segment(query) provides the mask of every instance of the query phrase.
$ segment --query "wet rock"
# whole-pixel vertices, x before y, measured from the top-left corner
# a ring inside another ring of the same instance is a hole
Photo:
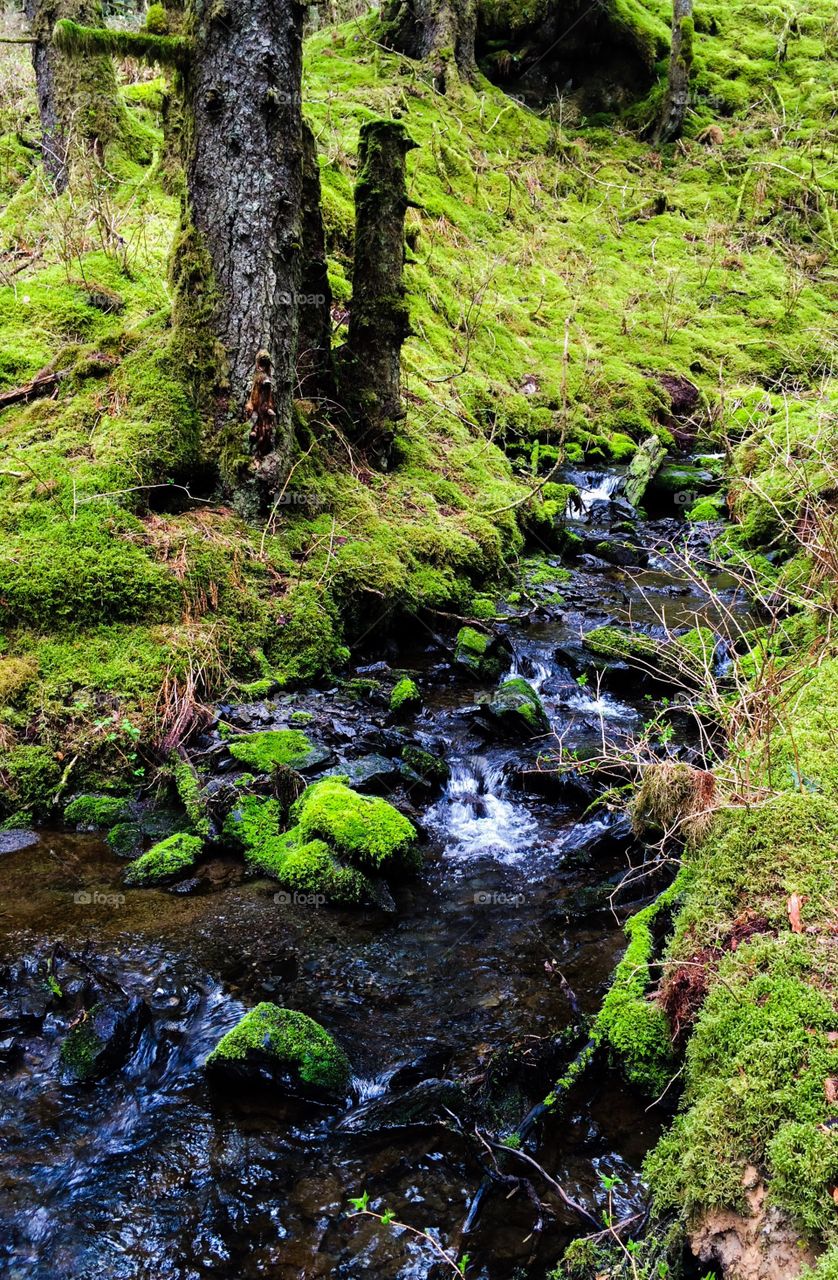
[[[511,649],[507,641],[500,636],[487,634],[467,625],[459,631],[456,641],[455,660],[458,665],[468,671],[477,678],[483,680],[498,679],[511,656]]]
[[[19,851],[33,846],[40,842],[40,837],[36,832],[19,829],[0,832],[0,855]]]
[[[440,1123],[450,1123],[449,1110],[461,1116],[467,1102],[461,1086],[451,1080],[431,1078],[425,1080],[403,1092],[386,1094],[352,1110],[338,1124],[336,1131],[357,1136],[410,1128],[434,1126]]]
[[[83,1013],[64,1038],[60,1050],[60,1062],[64,1077],[77,1082],[85,1082],[100,1078],[121,1066],[134,1050],[142,1030],[150,1018],[148,1009],[143,999],[108,995]]]
[[[203,850],[204,842],[202,837],[180,832],[157,844],[130,864],[124,877],[125,885],[143,887],[169,883],[193,867]]]
[[[279,1091],[320,1100],[337,1100],[346,1096],[351,1072],[349,1059],[330,1034],[318,1023],[306,1015],[268,1002],[262,1002],[244,1016],[235,1027],[224,1036],[206,1060],[205,1067],[212,1080],[237,1089],[258,1084],[267,1085]]]
[[[10,1036],[0,1040],[0,1070],[6,1071],[14,1069],[21,1061],[23,1054],[23,1045],[17,1038]]]
[[[392,1071],[387,1082],[388,1091],[393,1092],[402,1089],[408,1089],[430,1078],[439,1078],[450,1062],[454,1051],[450,1045],[438,1045],[428,1051],[398,1065]]]
[[[398,763],[392,759],[376,753],[340,764],[332,773],[348,777],[351,788],[363,792],[382,792],[389,791],[394,783],[399,779],[400,771]]]
[[[549,732],[550,724],[539,695],[526,680],[516,677],[506,681],[491,695],[484,695],[479,704],[481,715],[486,721],[499,727],[504,734],[515,737],[528,737]]]

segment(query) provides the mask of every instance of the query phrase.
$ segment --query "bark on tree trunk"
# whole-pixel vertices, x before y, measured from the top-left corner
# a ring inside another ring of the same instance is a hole
[[[41,125],[44,170],[51,176],[58,192],[67,185],[69,153],[74,138],[99,153],[120,132],[124,111],[118,97],[114,68],[110,58],[102,53],[79,59],[60,51],[51,40],[56,21],[68,19],[83,25],[101,27],[104,21],[100,0],[25,0],[25,13],[34,37],[32,56]]]
[[[676,140],[682,133],[689,97],[689,85],[692,65],[694,28],[693,23],[693,0],[673,0],[672,40],[667,87],[659,124],[654,140],[658,144]]]
[[[315,138],[309,126],[303,123],[302,220],[302,259],[296,369],[296,378],[300,396],[304,399],[322,400],[334,398],[335,390],[331,348],[331,291],[329,283],[321,202],[321,185]]]
[[[211,327],[226,356],[230,411],[242,421],[252,387],[254,366],[260,352],[268,352],[272,366],[272,392],[276,426],[273,441],[260,436],[256,454],[276,453],[278,469],[290,445],[301,265],[302,149],[301,80],[303,6],[294,0],[194,0],[193,51],[185,75],[186,114],[185,131],[189,225],[183,241],[206,249],[211,267],[213,296]],[[188,296],[180,304],[188,309]]]
[[[382,14],[386,41],[392,47],[410,57],[430,61],[434,64],[438,90],[445,92],[450,67],[464,79],[471,79],[476,71],[475,48],[477,17],[477,0],[387,0]]]
[[[408,200],[406,186],[406,155],[415,145],[401,124],[385,121],[373,121],[362,125],[359,150],[359,171],[355,191],[356,222],[352,296],[348,338],[343,355],[342,390],[348,406],[367,436],[367,443],[378,453],[381,464],[386,465],[392,434],[392,423],[403,416],[400,391],[401,347],[410,330],[403,277],[405,255],[404,224]]]

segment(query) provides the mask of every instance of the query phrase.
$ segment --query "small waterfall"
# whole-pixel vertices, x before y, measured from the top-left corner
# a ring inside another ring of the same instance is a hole
[[[452,763],[450,779],[444,795],[428,814],[428,821],[446,841],[446,855],[463,860],[490,855],[504,862],[517,862],[529,846],[536,827],[535,821],[521,805],[513,803],[507,798],[502,768],[476,756]]]
[[[585,715],[610,720],[635,720],[639,717],[636,709],[615,699],[608,694],[584,687],[578,687],[566,693],[563,689],[560,701],[563,708]]]
[[[543,653],[529,653],[521,656],[515,651],[507,679],[520,678],[526,680],[536,692],[540,693],[545,683],[554,673],[548,655]]]
[[[579,493],[578,499],[571,499],[566,510],[566,519],[586,519],[593,505],[598,501],[609,501],[621,484],[624,477],[613,473],[587,473],[576,476],[569,477],[577,486]]]

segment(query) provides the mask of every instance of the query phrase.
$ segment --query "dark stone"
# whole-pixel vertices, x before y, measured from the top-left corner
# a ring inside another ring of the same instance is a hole
[[[431,1127],[451,1122],[450,1111],[462,1116],[466,1101],[464,1092],[460,1085],[450,1080],[432,1078],[425,1080],[404,1092],[385,1094],[349,1112],[338,1124],[336,1131],[357,1136],[405,1129]]]
[[[337,774],[347,776],[353,789],[363,792],[387,792],[400,775],[398,762],[379,754],[371,754],[341,764],[331,772]]]
[[[149,1020],[149,1009],[141,998],[108,994],[85,1012],[84,1016],[71,1027],[61,1044],[61,1065],[66,1077],[77,1082],[85,1082],[100,1078],[119,1068],[135,1049],[143,1028]]]

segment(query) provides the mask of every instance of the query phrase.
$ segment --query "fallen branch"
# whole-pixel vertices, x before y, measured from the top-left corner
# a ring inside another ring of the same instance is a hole
[[[0,393],[0,411],[10,406],[21,402],[25,403],[34,397],[42,395],[56,388],[61,381],[69,375],[70,369],[59,371],[43,371],[35,376],[29,383]]]

